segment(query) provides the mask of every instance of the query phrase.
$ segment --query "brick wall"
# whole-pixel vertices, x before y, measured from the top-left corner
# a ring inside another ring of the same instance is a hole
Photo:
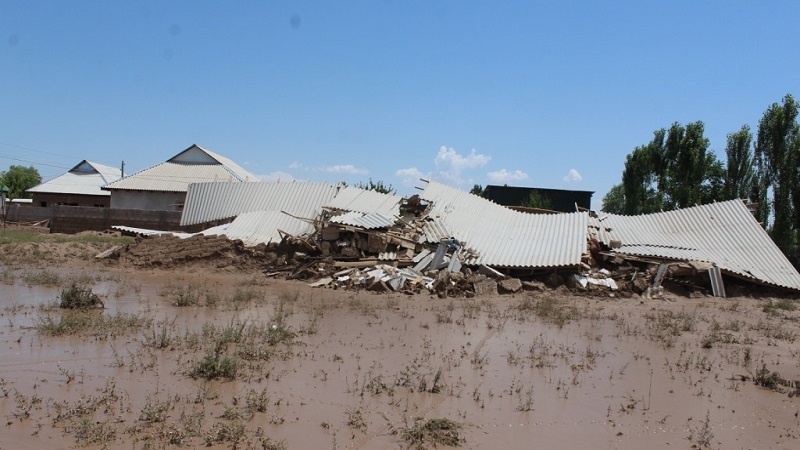
[[[88,230],[101,231],[107,230],[116,225],[169,231],[183,231],[192,232],[199,231],[201,227],[181,227],[180,222],[181,212],[175,211],[168,211],[102,208],[73,206],[54,206],[45,208],[37,207],[28,207],[10,208],[8,215],[8,220],[14,222],[38,222],[44,220],[50,220],[50,232],[70,234]]]

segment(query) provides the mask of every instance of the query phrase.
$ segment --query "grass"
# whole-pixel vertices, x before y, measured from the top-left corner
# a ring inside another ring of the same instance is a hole
[[[38,285],[45,286],[57,286],[61,285],[62,281],[61,277],[57,274],[46,270],[35,272],[22,274],[22,280],[30,286]]]
[[[112,336],[130,333],[149,325],[151,320],[139,314],[118,313],[110,317],[94,311],[85,311],[77,310],[65,312],[61,315],[46,314],[37,318],[34,324],[39,333],[48,336],[80,335],[85,336]]]

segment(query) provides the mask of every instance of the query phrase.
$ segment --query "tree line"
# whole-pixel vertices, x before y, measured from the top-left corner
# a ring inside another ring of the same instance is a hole
[[[633,215],[665,211],[738,198],[752,204],[756,218],[767,230],[775,242],[787,255],[796,260],[800,241],[800,125],[797,118],[800,107],[791,94],[787,94],[780,103],[774,103],[767,108],[759,121],[755,137],[748,125],[744,125],[737,131],[728,134],[725,150],[726,160],[724,165],[709,147],[709,141],[704,135],[704,125],[702,121],[682,125],[676,122],[667,129],[655,130],[653,139],[647,144],[637,147],[627,155],[621,183],[617,184],[604,196],[602,210],[609,213]]]

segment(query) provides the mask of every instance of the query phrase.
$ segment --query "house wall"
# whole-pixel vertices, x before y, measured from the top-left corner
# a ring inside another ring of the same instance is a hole
[[[180,218],[182,213],[177,211],[164,211],[67,206],[58,206],[41,208],[21,207],[14,205],[8,211],[7,220],[13,222],[37,222],[49,220],[50,232],[70,234],[88,230],[99,231],[107,230],[114,226],[123,226],[170,231],[180,231],[193,232],[200,231],[201,226],[184,227],[180,226]]]
[[[112,190],[110,205],[112,209],[136,209],[149,210],[172,211],[181,211],[187,194],[183,192],[178,193],[172,192],[142,191]]]
[[[43,193],[33,193],[33,200],[32,205],[36,207],[46,207],[60,205],[96,207],[110,207],[110,196],[71,194]]]

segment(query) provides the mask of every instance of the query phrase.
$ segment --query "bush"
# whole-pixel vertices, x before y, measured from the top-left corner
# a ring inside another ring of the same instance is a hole
[[[59,307],[66,309],[83,309],[104,308],[104,305],[99,296],[93,293],[90,288],[86,288],[74,283],[73,283],[68,287],[61,291],[61,299],[59,305]]]

